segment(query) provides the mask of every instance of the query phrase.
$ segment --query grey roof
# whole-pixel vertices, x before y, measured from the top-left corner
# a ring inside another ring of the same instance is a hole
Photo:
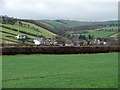
[[[43,38],[34,38],[34,40],[41,40]]]
[[[24,37],[26,35],[19,35],[20,37]]]

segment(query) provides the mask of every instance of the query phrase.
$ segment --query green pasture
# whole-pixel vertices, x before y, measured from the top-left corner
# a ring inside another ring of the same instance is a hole
[[[118,30],[118,27],[116,26],[112,27],[105,27],[101,29],[108,29],[106,30],[113,29]]]
[[[85,35],[87,38],[89,35],[94,36],[94,38],[100,37],[104,37],[105,38],[110,35],[116,32],[113,31],[113,32],[100,31],[89,30],[89,32],[88,33],[84,33],[81,35]],[[72,31],[69,33],[74,33]],[[79,33],[78,34],[79,36]]]
[[[105,38],[110,35],[116,32],[112,32],[100,31],[90,31],[92,32],[82,34],[88,37],[88,35],[91,35],[95,37],[95,38],[100,37],[104,37]]]
[[[2,42],[6,44],[18,44],[16,43],[11,41],[3,40]]]
[[[120,36],[120,33],[116,33],[116,34],[109,36],[114,38],[118,37],[119,34]]]
[[[18,31],[14,31],[9,29],[3,28],[2,27],[2,31],[3,31],[13,34],[20,35],[24,35],[28,36],[28,37],[33,39],[37,37],[30,35],[27,34],[27,35]]]
[[[56,29],[63,27],[66,27],[66,25],[62,23],[54,21],[55,20],[37,20],[38,22],[42,22],[46,23],[50,25]]]
[[[6,37],[3,33],[2,36],[2,38],[5,39],[10,40],[14,42],[19,42],[17,39],[11,36],[10,37]]]
[[[90,35],[91,35],[95,37],[95,38],[100,37],[104,37],[105,38],[110,35],[116,32],[114,31],[109,31],[111,32],[107,31],[103,31],[91,30],[84,30],[89,32],[87,33],[83,33],[83,36],[84,34],[87,38],[89,34]],[[83,30],[81,31],[74,31],[76,32],[72,31],[67,32],[71,34],[72,33],[76,33],[80,34],[78,33],[83,32]]]
[[[43,20],[37,20],[37,22],[39,22],[47,26],[48,27],[53,28],[53,29],[55,28],[51,25],[44,22],[41,21]]]
[[[9,34],[5,33],[1,33],[2,36],[0,36],[4,39],[8,39],[6,40],[3,40],[3,43],[12,43],[15,44],[13,43],[18,42],[22,43],[22,41],[21,40],[17,40],[14,35]],[[10,33],[16,32],[16,31],[11,32],[10,31],[13,31],[8,29],[6,30],[6,29],[2,28],[2,31],[8,31],[7,30],[10,32],[7,32]],[[26,42],[23,43],[29,44],[33,44],[31,43],[26,41]],[[8,40],[12,40],[10,41],[6,41]],[[20,35],[25,35],[23,34],[22,34]],[[15,34],[17,33],[13,33]],[[28,36],[29,36],[29,35],[28,34]]]
[[[63,29],[63,27],[66,28],[70,28],[78,26],[90,25],[94,25],[99,24],[104,25],[117,24],[118,24],[118,21],[112,21],[98,22],[94,22],[88,21],[90,22],[80,21],[66,20],[59,19],[61,20],[57,21],[59,20],[36,20],[39,22],[44,22],[52,26],[57,29],[62,27]]]
[[[2,66],[3,73],[2,71],[3,83],[2,81],[3,88],[117,88],[118,86],[118,53],[107,53],[105,54],[84,54],[64,55],[24,55],[8,56],[4,56],[2,57],[3,67]]]
[[[31,23],[25,22],[23,22],[21,23],[28,24],[31,26],[29,27],[34,27],[38,29],[40,32],[38,33],[43,32],[40,34],[46,37],[51,38],[52,38],[52,37],[57,35],[41,27]]]
[[[35,34],[38,35],[36,34],[41,35],[40,33],[33,30],[32,29],[28,29],[24,27],[17,25],[13,25],[3,24],[3,26],[6,26],[11,28],[18,29],[18,34],[19,32],[19,30],[28,32],[34,34]]]
[[[13,37],[15,36],[10,34],[5,33],[1,33],[2,36],[6,36]]]
[[[88,25],[92,25],[94,23],[80,21],[76,21],[66,20],[58,20],[61,22],[59,22],[56,20],[36,20],[39,22],[44,22],[52,26],[57,29],[62,27],[67,28],[69,28],[77,26]]]
[[[53,33],[48,31],[47,30],[40,27],[36,25],[30,23],[24,22],[22,23],[29,24],[31,28],[32,27],[38,28],[39,32],[32,29],[30,29],[20,26],[17,24],[13,25],[7,24],[3,24],[3,26],[7,26],[7,27],[16,29],[24,31],[30,33],[37,35],[42,35],[48,38],[52,38],[53,36],[57,36]]]
[[[74,33],[80,33],[84,31],[88,31],[88,33],[83,34],[87,36],[90,35],[94,35],[96,37],[107,37],[108,35],[112,35],[110,34],[117,32],[115,31],[108,31],[114,29],[114,30],[118,30],[118,27],[114,27],[116,26],[112,27],[108,27],[100,28],[93,30],[80,30],[72,31],[68,31],[69,34]],[[103,29],[103,31],[97,31],[100,30]],[[104,31],[105,30],[107,31]]]

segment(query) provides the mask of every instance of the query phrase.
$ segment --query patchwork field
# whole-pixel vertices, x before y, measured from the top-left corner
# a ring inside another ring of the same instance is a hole
[[[94,36],[94,38],[100,37],[104,37],[105,38],[110,35],[116,32],[110,32],[100,31],[102,32],[98,31],[92,31],[90,32],[82,35],[85,35],[87,38],[89,35]]]
[[[84,54],[64,55],[25,55],[7,56],[3,56],[3,88],[117,88],[118,84],[118,53],[109,53],[105,54]]]
[[[25,26],[21,26],[17,23],[13,25],[9,24],[2,24],[2,29],[1,27],[0,32],[2,32],[2,39],[4,43],[4,44],[9,43],[15,44],[18,43],[23,43],[21,42],[15,38],[15,36],[20,35],[25,35],[29,38],[34,39],[34,38],[43,36],[47,38],[52,38],[57,35],[49,31],[48,30],[34,24],[25,22],[22,21],[23,24],[25,25],[29,25],[29,28]],[[27,44],[31,44],[30,45],[32,44],[26,41],[25,43]]]
[[[87,38],[89,35],[94,36],[94,38],[102,37],[101,38],[107,38],[109,36],[111,37],[112,36],[112,37],[117,38],[118,36],[117,36],[117,33],[118,33],[118,27],[104,27],[104,28],[95,29],[95,30],[78,30],[78,31],[68,31],[69,34],[75,33],[79,35],[79,33],[83,32],[83,31],[88,31],[88,33],[81,33],[86,36]],[[116,35],[114,35],[114,33],[116,33]],[[112,34],[113,34],[113,35]],[[110,36],[111,35],[111,36]],[[114,36],[113,36],[114,35]]]

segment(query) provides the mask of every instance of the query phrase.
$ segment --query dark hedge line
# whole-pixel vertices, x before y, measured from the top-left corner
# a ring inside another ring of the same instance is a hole
[[[21,42],[13,41],[8,39],[0,38],[3,40],[9,41],[12,42],[19,43]]]
[[[2,31],[0,31],[2,33],[4,33],[17,36],[17,34],[13,34],[8,32]]]
[[[118,52],[120,51],[120,47],[110,46],[91,46],[77,47],[61,47],[53,46],[49,47],[45,46],[47,47],[3,47],[2,50],[2,54],[5,55],[9,55],[24,54],[73,54],[88,53],[103,53],[114,52]]]

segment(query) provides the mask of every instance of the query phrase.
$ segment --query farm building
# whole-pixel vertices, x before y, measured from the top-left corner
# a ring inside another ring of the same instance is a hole
[[[34,45],[56,45],[57,43],[57,41],[52,39],[44,38],[36,38],[32,41],[36,44]]]
[[[33,42],[36,44],[34,45],[39,45],[44,44],[43,38],[37,38],[33,39]]]
[[[26,36],[24,35],[18,35],[16,36],[15,37],[15,38],[20,39],[26,39]]]

